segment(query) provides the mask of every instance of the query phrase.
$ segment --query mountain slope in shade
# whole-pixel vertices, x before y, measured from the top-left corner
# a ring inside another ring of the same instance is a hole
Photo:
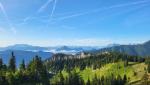
[[[21,62],[23,59],[24,59],[26,63],[27,63],[33,59],[33,57],[35,57],[37,55],[41,57],[42,59],[43,60],[44,60],[52,56],[52,53],[48,52],[43,52],[41,51],[37,52],[25,51],[17,50],[13,50],[13,51],[16,58],[16,65],[18,66]],[[8,64],[8,62],[10,58],[12,51],[12,50],[8,50],[4,51],[0,51],[0,57],[2,57],[2,58],[4,62],[4,63]]]
[[[130,45],[125,45],[115,46],[107,48],[104,48],[100,50],[95,51],[97,52],[113,52],[111,51],[125,53],[131,55],[145,56],[150,56],[150,41],[147,42],[143,43],[144,44]]]

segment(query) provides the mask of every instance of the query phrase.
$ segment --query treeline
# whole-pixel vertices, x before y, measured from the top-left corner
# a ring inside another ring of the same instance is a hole
[[[13,51],[10,59],[9,62],[9,64],[7,65],[4,64],[2,59],[0,57],[0,85],[48,85],[51,83],[49,82],[50,76],[45,65],[44,66],[43,62],[40,57],[36,56],[33,59],[28,65],[25,65],[25,61],[23,60],[19,67],[20,68],[16,68],[16,62],[15,57]]]
[[[71,58],[66,59],[65,57],[65,59],[63,58],[67,55],[61,54],[54,55],[55,58],[56,56],[55,60],[51,59],[47,60],[46,65],[48,69],[49,67],[51,71],[56,72],[60,71],[64,69],[66,69],[68,71],[72,70],[76,67],[79,67],[81,71],[82,69],[83,71],[86,67],[90,67],[94,69],[100,68],[105,65],[109,63],[114,63],[120,61],[120,60],[125,62],[125,66],[129,65],[128,64],[128,62],[144,62],[145,60],[146,59],[138,56],[131,56],[124,54],[112,52],[111,53],[103,54],[96,54],[83,58],[75,58],[69,59]],[[60,59],[57,59],[57,57],[58,57]],[[60,57],[57,56],[62,56]]]

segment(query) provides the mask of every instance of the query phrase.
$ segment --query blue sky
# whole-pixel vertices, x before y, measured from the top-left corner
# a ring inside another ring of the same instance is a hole
[[[65,45],[77,45],[98,46],[102,46],[113,43],[125,44],[134,43],[140,43],[149,40],[150,36],[150,10],[149,12],[150,6],[150,0],[0,0],[0,46],[5,46],[15,44],[27,44],[44,46]]]

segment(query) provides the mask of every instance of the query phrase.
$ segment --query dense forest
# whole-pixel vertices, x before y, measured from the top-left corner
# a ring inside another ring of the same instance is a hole
[[[56,59],[50,59],[47,64],[48,68],[50,68],[53,72],[57,71],[55,72],[63,70],[65,67],[67,70],[71,70],[75,68],[75,67],[79,67],[82,71],[83,70],[87,67],[90,67],[94,69],[100,68],[105,65],[109,63],[113,63],[118,62],[121,60],[125,62],[125,66],[126,64],[127,66],[128,62],[144,62],[145,60],[146,59],[141,57],[135,56],[130,56],[128,55],[115,52],[109,52],[111,53],[97,54],[92,54],[89,56],[82,58],[83,57],[79,58],[76,58],[76,55],[70,58],[70,57],[69,55],[66,60],[66,56],[68,55],[62,54],[58,54],[54,55],[54,58]]]
[[[130,56],[125,54],[113,52],[100,54],[101,53],[93,54],[89,54],[82,56],[78,57],[76,57],[80,55],[73,55],[61,54],[61,53],[53,55],[54,56],[44,61],[42,61],[40,57],[38,55],[33,58],[27,65],[23,59],[19,67],[16,66],[15,55],[12,51],[12,53],[8,64],[4,64],[2,58],[0,58],[0,85],[128,85],[131,79],[126,73],[128,73],[127,72],[122,75],[118,73],[119,74],[115,74],[112,72],[108,72],[110,73],[109,77],[104,74],[100,74],[102,75],[100,76],[95,73],[91,79],[91,77],[87,77],[87,79],[84,79],[82,75],[80,73],[81,71],[85,71],[88,67],[92,69],[92,71],[96,71],[98,69],[102,69],[107,65],[112,65],[119,62],[123,63],[123,68],[129,68],[132,64],[139,63],[144,63],[146,66],[144,73],[141,80],[142,80],[142,85],[149,85],[150,62],[150,58],[148,57]],[[121,66],[117,65],[117,68],[112,68],[118,70],[122,68]],[[137,75],[136,71],[135,73],[134,71],[134,75]],[[66,76],[64,72],[64,70],[66,72]],[[88,75],[92,75],[90,74],[85,74]]]

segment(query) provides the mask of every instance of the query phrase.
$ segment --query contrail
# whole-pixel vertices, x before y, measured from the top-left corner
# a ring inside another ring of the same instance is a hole
[[[49,0],[41,6],[36,13],[40,13],[41,12],[46,8],[47,8],[47,7],[50,3],[54,1],[55,0]],[[23,23],[20,24],[23,24],[32,18],[33,18],[33,15],[29,16],[23,19]],[[52,16],[55,9],[56,4],[56,0],[55,1],[55,3],[52,10],[53,10],[51,14],[51,16]]]
[[[52,10],[50,17],[51,19],[53,15],[56,8],[57,0],[54,0],[54,4]]]
[[[65,16],[57,19],[59,20],[63,20],[71,18],[85,15],[98,12],[105,10],[116,8],[125,7],[125,6],[129,6],[132,5],[130,6],[140,4],[148,2],[150,2],[150,1],[137,1],[139,2],[135,2],[124,4],[113,5],[113,6],[101,8],[96,9],[86,12],[79,13],[67,16]]]
[[[150,4],[142,4],[140,5],[139,5],[133,8],[121,11],[116,12],[109,15],[105,15],[103,16],[99,19],[98,18],[99,22],[101,20],[105,20],[106,18],[110,18],[111,17],[120,15],[125,13],[132,12],[133,11],[141,8],[149,5]],[[90,24],[95,22],[90,22],[89,20]],[[127,16],[126,18],[128,18]],[[87,24],[88,24],[88,23],[87,22]]]
[[[2,4],[1,3],[0,1],[0,8],[7,21],[10,22],[8,18],[7,14]],[[10,23],[9,22],[9,24],[10,24]]]
[[[46,3],[39,8],[38,13],[42,12],[53,0],[48,0]]]
[[[4,8],[4,7],[0,1],[0,8],[2,12],[5,17],[5,18],[7,21],[10,27],[10,30],[15,34],[16,34],[16,30],[12,23],[11,22]]]

